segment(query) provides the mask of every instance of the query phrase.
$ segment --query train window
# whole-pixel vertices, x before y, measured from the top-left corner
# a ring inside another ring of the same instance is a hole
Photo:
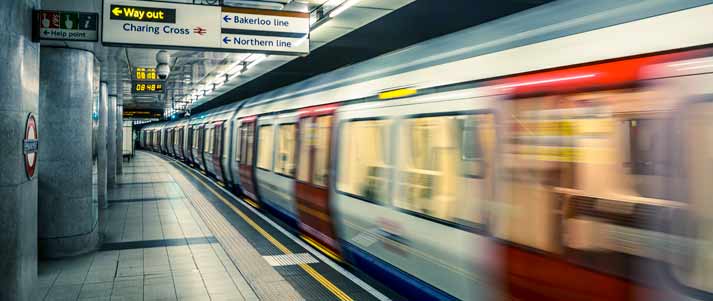
[[[254,142],[255,127],[251,122],[250,124],[246,124],[247,131],[246,132],[245,159],[244,164],[246,164],[252,166],[253,164]]]
[[[665,136],[666,134],[664,120],[648,119],[633,119],[628,121],[629,129],[631,165],[631,170],[633,174],[640,175],[663,175],[666,171],[670,170],[665,162],[662,158],[666,152],[666,141]]]
[[[239,157],[239,161],[245,162],[246,157],[245,159],[246,153],[245,146],[247,143],[245,142],[247,138],[247,129],[246,124],[241,124],[240,128],[239,129],[239,134],[238,138],[240,142],[239,143],[239,152],[238,150]]]
[[[389,159],[392,135],[390,133],[391,120],[361,120],[347,122],[342,125],[339,135],[340,139],[339,146],[339,164],[337,184],[337,189],[342,192],[354,195],[374,202],[383,204],[387,203],[391,178],[392,164]]]
[[[212,128],[210,129],[206,129],[205,131],[204,148],[204,152],[208,153],[212,153],[212,143],[213,137],[212,133],[213,129]]]
[[[486,153],[494,150],[485,148],[489,147],[493,147],[495,143],[495,137],[494,116],[491,114],[478,114],[476,115],[465,115],[457,118],[458,130],[460,133],[460,152],[461,164],[460,162],[461,175],[469,177],[483,177],[485,172]]]
[[[489,199],[488,181],[493,179],[485,179],[485,169],[486,153],[491,153],[494,149],[495,138],[494,133],[494,119],[491,113],[484,114],[432,116],[407,119],[399,126],[400,136],[405,140],[400,143],[399,156],[399,171],[397,181],[397,196],[394,201],[395,206],[408,211],[470,227],[479,227],[484,221],[481,215],[485,205],[485,200]]]
[[[240,126],[237,130],[234,138],[235,146],[234,144],[235,156],[235,161],[240,161],[242,152],[241,147],[242,147],[241,142],[243,135],[244,127]],[[233,124],[237,124],[237,120],[235,120]]]
[[[680,183],[680,199],[685,200],[687,204],[686,209],[680,209],[669,219],[674,222],[666,223],[671,228],[670,232],[677,235],[667,235],[666,247],[675,279],[688,288],[686,292],[695,294],[697,300],[713,300],[713,217],[713,203],[711,197],[713,190],[710,180],[713,176],[713,121],[713,103],[709,97],[704,101],[693,101],[688,104],[678,113],[680,122],[680,131],[673,137],[666,137],[666,142],[678,145],[677,153],[676,168],[681,174],[671,177],[668,181]]]
[[[310,169],[309,165],[310,159],[310,152],[312,141],[311,142],[312,132],[312,118],[305,118],[300,120],[299,125],[299,145],[298,168],[297,170],[298,174],[298,180],[305,182],[309,182]]]
[[[296,124],[280,124],[278,132],[278,137],[277,160],[274,171],[277,173],[291,177],[295,177],[295,160],[296,128]]]
[[[273,157],[273,146],[274,142],[273,135],[273,125],[264,125],[259,127],[258,140],[258,148],[257,167],[260,168],[269,170],[272,169]]]
[[[314,139],[313,143],[314,151],[312,183],[319,186],[327,186],[328,177],[330,144],[329,145],[332,119],[332,115],[327,115],[323,116],[320,116],[315,119]]]

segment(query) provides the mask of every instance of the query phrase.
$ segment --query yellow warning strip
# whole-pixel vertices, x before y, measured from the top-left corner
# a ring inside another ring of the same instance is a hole
[[[305,235],[300,235],[300,237],[315,248],[319,250],[334,260],[341,262],[343,262],[343,260],[340,255],[339,255],[332,251],[331,250],[320,243]]]
[[[242,198],[243,200],[244,201],[253,207],[258,209],[260,208],[259,204],[250,199],[246,197]]]
[[[190,174],[216,197],[229,207],[254,229],[270,242],[276,247],[286,254],[292,254],[292,252],[256,223],[248,216],[202,180],[189,171]],[[354,300],[337,287],[330,281],[307,264],[300,264],[299,266],[323,286],[342,301],[352,301]]]

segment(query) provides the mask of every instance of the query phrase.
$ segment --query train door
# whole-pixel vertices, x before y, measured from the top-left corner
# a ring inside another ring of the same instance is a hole
[[[181,160],[185,159],[185,155],[183,146],[184,142],[184,127],[180,127],[178,131],[178,138],[177,151],[178,155]]]
[[[231,175],[232,180],[234,189],[239,193],[240,187],[240,181],[239,168],[241,160],[241,156],[242,152],[241,147],[241,131],[242,127],[240,125],[239,119],[233,119],[233,126],[232,137],[231,141],[233,141],[233,158],[229,159],[230,163],[228,164]]]
[[[186,128],[187,132],[186,139],[184,146],[184,150],[186,154],[185,160],[189,162],[193,162],[192,148],[193,138],[193,133],[194,131],[192,126],[187,124]]]
[[[168,154],[172,156],[175,156],[175,151],[174,153],[175,145],[175,130],[172,128],[171,128],[167,130],[168,136],[168,141],[167,146]]]
[[[252,199],[257,201],[257,196],[255,187],[254,172],[253,168],[254,164],[255,141],[255,137],[256,116],[252,116],[246,118],[241,121],[240,132],[240,141],[241,150],[240,152],[241,156],[239,164],[240,183],[245,195]]]
[[[333,124],[335,105],[319,106],[300,111],[300,118],[298,124],[298,155],[297,178],[295,189],[296,204],[299,221],[299,228],[303,238],[311,244],[334,257],[340,256],[336,240],[336,236],[333,226],[329,201],[329,179],[331,143],[331,136]]]
[[[203,153],[205,134],[205,125],[199,125],[197,131],[198,131],[197,136],[197,142],[195,154],[196,156],[196,164],[199,166],[200,170],[206,171],[205,170],[205,163]]]
[[[212,162],[214,166],[214,174],[217,179],[225,184],[227,184],[221,163],[223,152],[223,134],[225,122],[223,121],[219,121],[215,123],[213,131],[213,145]]]

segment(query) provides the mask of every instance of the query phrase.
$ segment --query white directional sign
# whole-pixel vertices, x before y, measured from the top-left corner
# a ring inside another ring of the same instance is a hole
[[[242,49],[256,51],[267,51],[282,52],[309,53],[309,14],[296,12],[276,11],[232,8],[223,8],[221,25],[222,37],[221,48],[234,49]]]
[[[123,0],[119,1],[105,0],[103,8],[102,39],[103,44],[116,44],[136,46],[154,46],[158,48],[179,47],[204,48],[215,48],[220,37],[220,23],[216,16],[218,8],[210,6],[206,6],[160,2]]]
[[[210,51],[255,52],[271,54],[286,54],[301,55],[309,53],[309,13],[251,9],[227,8],[223,7],[134,0],[105,0],[103,6],[102,42],[107,45],[164,48],[195,48]]]

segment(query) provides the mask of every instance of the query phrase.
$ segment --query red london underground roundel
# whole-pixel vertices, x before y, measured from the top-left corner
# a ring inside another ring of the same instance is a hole
[[[34,114],[30,113],[27,118],[26,125],[25,133],[23,143],[23,150],[25,165],[26,172],[28,179],[32,179],[34,177],[35,173],[37,159],[38,141],[38,137],[36,120]]]

